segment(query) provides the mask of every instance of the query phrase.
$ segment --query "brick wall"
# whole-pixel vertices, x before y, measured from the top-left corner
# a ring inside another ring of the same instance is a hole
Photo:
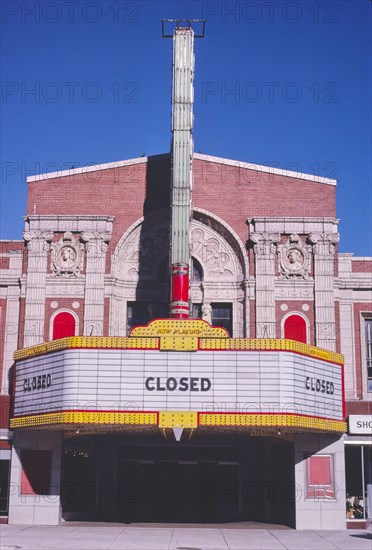
[[[115,217],[113,234],[109,249],[112,251],[125,230],[137,219],[159,208],[169,207],[170,179],[170,159],[168,155],[161,158],[150,158],[148,163],[144,163],[32,182],[28,183],[28,194],[27,213],[40,215],[44,214],[77,215],[110,215]],[[246,218],[262,216],[305,217],[335,217],[335,186],[290,177],[255,171],[237,166],[231,166],[194,159],[193,205],[210,211],[224,220],[236,231],[244,243],[248,238]]]
[[[289,177],[260,172],[245,168],[221,165],[216,163],[199,160],[194,160],[194,178],[193,201],[194,205],[212,212],[226,221],[238,234],[244,243],[247,239],[248,233],[245,219],[252,217],[335,217],[335,186]]]
[[[372,260],[366,259],[364,260],[352,260],[352,272],[355,273],[370,273],[372,279]]]
[[[11,255],[12,251],[17,251],[22,250],[24,249],[24,245],[23,241],[0,241],[0,254],[7,254]]]
[[[170,185],[170,158],[149,159],[149,162],[134,165],[43,180],[28,183],[27,215],[106,215],[115,217],[112,237],[109,247],[109,255],[113,252],[119,240],[130,225],[143,216],[157,209],[169,207]]]

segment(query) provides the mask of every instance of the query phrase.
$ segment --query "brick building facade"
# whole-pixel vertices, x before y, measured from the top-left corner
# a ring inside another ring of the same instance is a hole
[[[338,237],[335,203],[336,181],[195,154],[193,166],[193,215],[190,238],[193,267],[190,285],[190,299],[194,318],[204,318],[209,324],[226,326],[233,338],[268,339],[289,338],[345,355],[345,389],[347,414],[370,417],[372,396],[368,367],[368,326],[371,322],[371,259],[338,253]],[[154,318],[169,316],[169,283],[168,279],[170,155],[157,156],[30,178],[24,241],[1,242],[1,325],[3,346],[0,351],[2,370],[2,458],[8,460],[10,453],[8,422],[9,395],[14,351],[68,335],[125,337],[133,326],[147,323]],[[368,458],[366,454],[364,468],[368,477]],[[355,454],[356,446],[344,446]],[[357,458],[350,456],[354,470]],[[350,443],[357,436],[348,435]]]
[[[189,26],[175,29],[172,153],[29,177],[24,240],[0,242],[1,420],[0,456],[5,474],[1,495],[1,512],[13,524],[57,524],[62,520],[227,522],[251,520],[289,525],[298,528],[341,529],[371,517],[372,501],[371,431],[372,375],[372,259],[339,253],[335,180],[192,153],[192,31]]]

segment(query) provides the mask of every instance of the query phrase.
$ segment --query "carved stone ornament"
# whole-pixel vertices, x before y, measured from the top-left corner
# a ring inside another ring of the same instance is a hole
[[[131,281],[141,278],[142,281],[156,279],[162,262],[167,260],[169,252],[169,219],[163,221],[161,220],[139,225],[119,243],[113,257],[113,276],[120,280]],[[218,233],[200,222],[193,220],[191,224],[190,237],[190,252],[201,264],[203,268],[205,281],[238,281],[243,279],[243,271],[240,263],[229,243]]]
[[[83,250],[84,248],[82,244],[77,241],[71,232],[65,232],[63,236],[58,243],[53,243],[51,246],[51,259],[53,275],[58,276],[71,277],[80,275],[83,265]]]
[[[202,305],[202,318],[211,324],[212,322],[212,308],[210,304],[205,302]]]
[[[278,245],[279,268],[282,279],[299,278],[307,279],[309,274],[310,264],[310,247],[302,243],[301,238],[297,235],[291,235],[285,245]]]
[[[322,234],[313,233],[309,235],[309,241],[313,246],[313,250],[315,255],[321,257],[328,257],[330,258],[334,256],[336,249],[336,245],[339,241],[339,233]]]
[[[98,230],[93,232],[83,232],[81,235],[81,240],[86,243],[86,250],[89,255],[95,255],[100,256],[103,254],[105,254],[108,248],[108,243],[111,238],[111,233],[108,231],[99,232]]]
[[[53,237],[53,232],[31,231],[26,231],[24,234],[24,238],[27,243],[28,250],[31,254],[34,253],[48,252],[50,247],[50,242]]]
[[[259,257],[266,256],[275,255],[276,251],[276,247],[281,235],[277,233],[252,233],[250,237],[250,244],[253,244],[254,248],[255,255]]]

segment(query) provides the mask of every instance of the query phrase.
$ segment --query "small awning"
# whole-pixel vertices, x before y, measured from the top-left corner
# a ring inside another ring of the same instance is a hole
[[[372,440],[370,436],[352,435],[345,435],[344,441],[345,445],[372,445]]]

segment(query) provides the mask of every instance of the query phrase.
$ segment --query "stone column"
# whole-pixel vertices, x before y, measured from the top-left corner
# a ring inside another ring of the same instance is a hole
[[[24,232],[24,238],[27,243],[28,253],[26,288],[25,317],[24,334],[24,347],[35,345],[44,341],[45,298],[46,292],[46,281],[48,254],[53,236],[53,232],[29,231]]]
[[[316,345],[322,348],[334,351],[336,350],[336,334],[335,315],[334,292],[334,261],[336,248],[336,244],[339,240],[338,232],[331,234],[310,234],[309,238],[310,242],[313,246],[314,264],[314,281],[315,303],[315,325]]]
[[[276,338],[276,332],[275,293],[275,272],[276,244],[279,240],[280,234],[253,233],[250,240],[254,243],[255,263],[255,281],[256,319],[256,334],[257,338]]]
[[[104,292],[105,288],[104,284],[107,244],[111,237],[110,231],[103,232],[84,232],[81,237],[82,241],[86,243],[86,269],[85,292],[84,321],[84,336],[103,336],[104,306]]]

